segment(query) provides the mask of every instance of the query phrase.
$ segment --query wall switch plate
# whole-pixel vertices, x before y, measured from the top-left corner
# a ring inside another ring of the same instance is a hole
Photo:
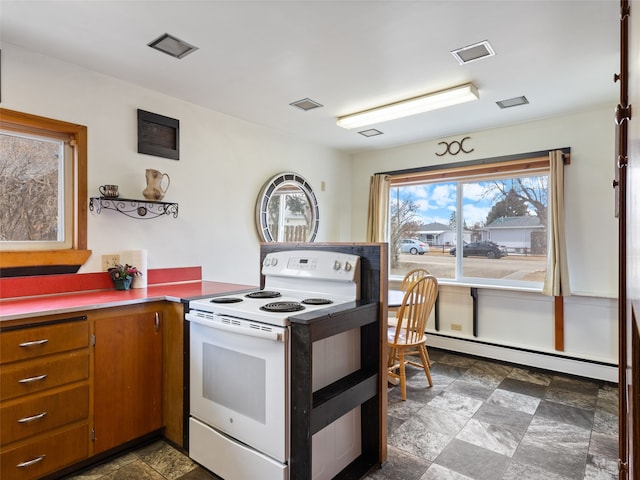
[[[463,325],[459,324],[452,323],[451,326],[451,330],[458,331],[462,331],[462,326]]]
[[[110,268],[118,264],[120,264],[120,255],[118,254],[109,254],[107,255],[102,255],[102,271],[106,271]]]

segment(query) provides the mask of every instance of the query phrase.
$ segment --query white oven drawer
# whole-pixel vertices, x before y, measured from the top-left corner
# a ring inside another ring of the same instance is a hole
[[[247,480],[251,479],[270,480],[288,480],[288,465],[276,461],[225,436],[195,419],[189,418],[189,456],[194,460],[226,480]]]

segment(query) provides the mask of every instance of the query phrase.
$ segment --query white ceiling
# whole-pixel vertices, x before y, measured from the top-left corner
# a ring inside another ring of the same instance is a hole
[[[170,1],[166,0],[116,1],[0,0],[0,40],[36,51],[236,117],[345,151],[354,152],[467,133],[488,128],[584,110],[594,106],[611,105],[612,114],[618,98],[618,87],[612,77],[619,69],[619,0],[385,1],[347,0]],[[368,138],[356,133],[369,127],[349,131],[336,126],[335,117],[471,81],[478,89],[481,100],[372,126],[385,134]],[[179,61],[146,45],[166,32],[200,48]],[[449,51],[488,39],[497,55],[461,66]],[[525,94],[530,104],[502,110],[494,102]],[[324,106],[306,112],[288,105],[306,97]]]

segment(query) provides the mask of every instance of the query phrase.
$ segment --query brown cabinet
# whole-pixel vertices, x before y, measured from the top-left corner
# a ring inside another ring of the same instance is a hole
[[[94,322],[95,345],[94,350],[94,454],[100,453],[160,429],[163,425],[162,416],[163,314],[164,302],[99,310],[89,316]]]
[[[183,445],[183,369],[184,361],[183,338],[183,308],[181,303],[156,302],[93,310],[67,315],[55,315],[24,320],[23,324],[0,328],[0,479],[25,480],[38,479],[56,472],[73,470],[75,464],[88,465],[93,457],[161,430],[166,437],[178,446]]]
[[[43,319],[33,326],[1,328],[0,336],[0,477],[10,479],[35,479],[87,458],[90,450],[89,436],[90,412],[90,381],[89,323],[84,315],[67,318],[54,316]]]
[[[184,424],[184,406],[185,386],[184,375],[185,359],[184,330],[184,309],[182,303],[174,302],[166,302],[163,319],[163,413],[164,437],[179,447],[184,447],[186,444]]]

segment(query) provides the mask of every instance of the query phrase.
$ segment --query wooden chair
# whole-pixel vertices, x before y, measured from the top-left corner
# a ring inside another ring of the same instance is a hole
[[[401,290],[406,292],[407,288],[414,282],[420,278],[424,276],[430,275],[429,271],[423,268],[417,268],[408,272],[404,277],[401,283]]]
[[[417,268],[408,272],[402,279],[399,292],[406,292],[407,288],[415,281],[423,276],[430,275],[429,271],[423,268]],[[390,313],[388,321],[390,325],[395,325],[395,320],[396,316],[395,313],[399,310],[399,305],[389,306],[389,313]]]
[[[412,283],[421,278],[425,276],[431,275],[427,269],[421,268],[417,268],[407,272],[402,281],[400,287],[402,291],[406,292],[408,288]],[[389,320],[389,325],[396,325],[396,320],[394,315],[394,318]],[[416,350],[404,352],[406,354],[418,354],[420,353]],[[431,362],[427,352],[428,365],[431,366]],[[397,312],[397,308],[394,310]]]
[[[438,293],[438,281],[433,275],[427,275],[413,282],[405,293],[402,304],[397,313],[397,325],[389,327],[387,337],[389,353],[388,364],[388,373],[389,377],[398,379],[401,387],[402,400],[406,400],[406,379],[405,364],[409,364],[423,368],[430,386],[433,386],[429,368],[430,364],[426,347],[425,325],[430,314],[433,309]],[[421,364],[407,358],[408,353],[418,351]]]

